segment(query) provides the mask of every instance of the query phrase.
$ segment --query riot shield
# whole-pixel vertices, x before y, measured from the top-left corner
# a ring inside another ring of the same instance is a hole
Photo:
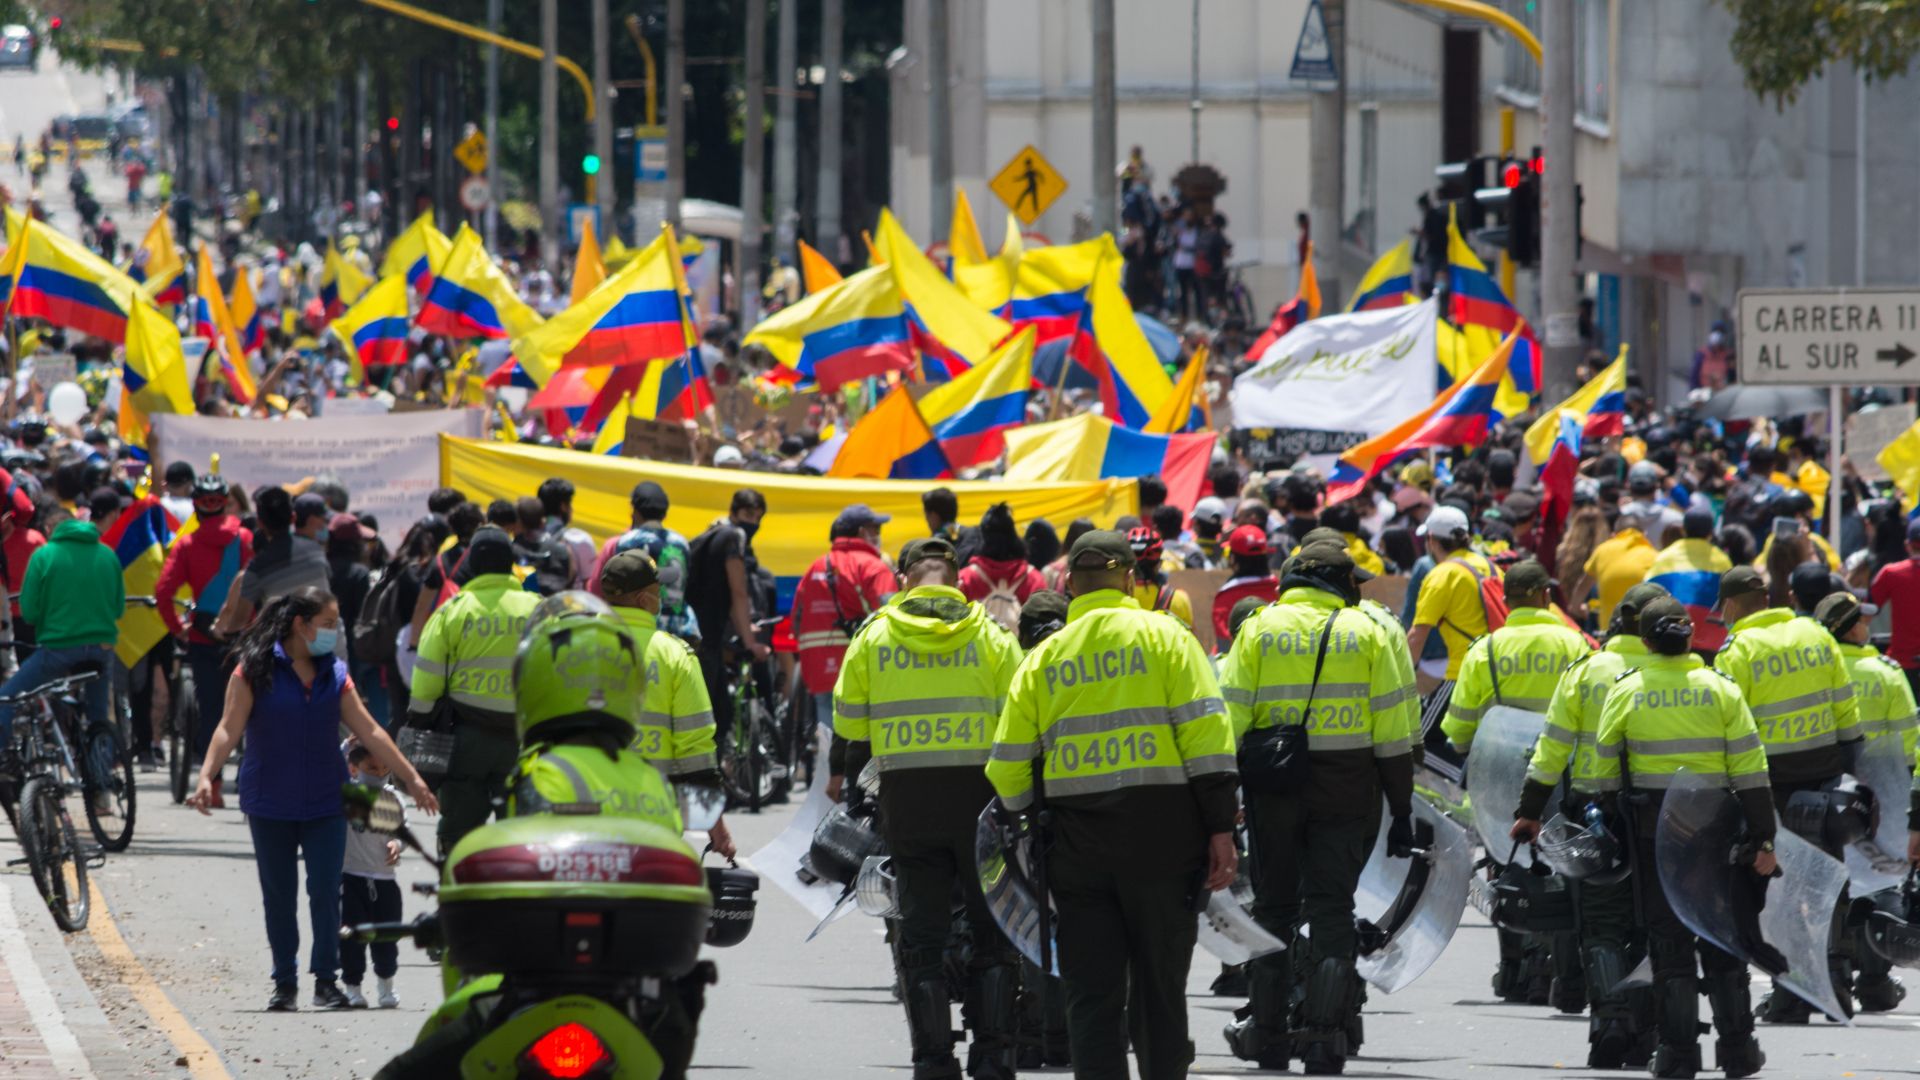
[[[1911,780],[1907,762],[1903,759],[1901,739],[1895,734],[1866,740],[1852,770],[1856,778],[1873,793],[1877,812],[1875,833],[1845,848],[1845,861],[1855,897],[1900,887],[1910,866],[1905,858]]]
[[[1466,784],[1478,833],[1489,854],[1505,853],[1513,846],[1508,837],[1521,796],[1533,748],[1545,725],[1545,715],[1504,706],[1490,706],[1479,725],[1470,751],[1466,775]],[[1532,852],[1523,844],[1511,858],[1520,867],[1532,866]],[[1548,801],[1556,806],[1558,795]]]
[[[975,857],[982,892],[989,912],[1004,935],[1032,965],[1040,967],[1040,908],[1033,889],[1025,840],[1000,821],[990,804],[981,814],[977,822]],[[1053,960],[1052,973],[1058,975],[1058,948],[1055,944],[1050,950]]]
[[[1756,963],[1756,949],[1742,927],[1734,896],[1747,885],[1734,875],[1748,873],[1733,863],[1734,849],[1742,842],[1743,816],[1736,798],[1718,781],[1682,770],[1664,800],[1657,829],[1655,849],[1659,882],[1669,905],[1689,930],[1745,962]],[[1792,833],[1781,829],[1774,841],[1782,875],[1769,883],[1757,924],[1762,941],[1787,960],[1786,972],[1772,972],[1781,984],[1837,1022],[1849,1022],[1834,995],[1827,962],[1834,910],[1847,879],[1844,865]]]
[[[1285,950],[1285,943],[1261,927],[1238,901],[1232,889],[1215,891],[1210,895],[1206,911],[1198,916],[1198,944],[1224,963],[1231,965],[1243,964],[1254,958]]]
[[[1473,872],[1473,835],[1417,791],[1412,808],[1417,833],[1431,832],[1431,843],[1411,859],[1389,858],[1386,853],[1386,828],[1380,829],[1372,854],[1362,872],[1355,898],[1355,918],[1369,920],[1385,937],[1384,943],[1356,959],[1357,971],[1371,984],[1387,993],[1394,993],[1410,984],[1435,963],[1456,931],[1465,908]]]

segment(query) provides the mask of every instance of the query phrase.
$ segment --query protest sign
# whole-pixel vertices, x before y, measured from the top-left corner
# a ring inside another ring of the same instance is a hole
[[[254,420],[162,414],[154,415],[155,463],[183,460],[203,470],[213,453],[220,454],[222,475],[250,490],[261,485],[290,484],[303,478],[326,476],[336,479],[349,491],[352,509],[377,514],[380,534],[390,547],[397,547],[410,524],[425,512],[426,496],[439,485],[438,438],[442,433],[477,438],[484,432],[485,412],[479,409],[435,410],[425,412],[372,416],[323,417],[299,421]]]
[[[1252,367],[1235,380],[1231,393],[1233,427],[1258,430],[1263,438],[1284,437],[1296,432],[1318,433],[1297,438],[1297,453],[1335,453],[1383,432],[1432,402],[1436,392],[1436,304],[1430,300],[1416,305],[1326,317],[1303,323],[1272,344]]]

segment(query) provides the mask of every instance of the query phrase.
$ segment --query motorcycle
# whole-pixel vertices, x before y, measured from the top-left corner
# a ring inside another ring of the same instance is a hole
[[[390,1061],[379,1077],[458,1076],[466,1080],[510,1076],[530,1080],[654,1080],[683,1077],[690,1063],[706,986],[718,978],[714,963],[698,959],[700,945],[736,945],[751,932],[759,876],[738,866],[708,867],[680,835],[640,818],[593,814],[539,814],[500,820],[470,833],[441,861],[407,828],[397,795],[351,783],[343,786],[343,803],[350,823],[399,840],[439,870],[439,885],[415,890],[437,893],[439,909],[404,922],[362,924],[342,930],[343,938],[363,942],[410,942],[443,953],[443,1001],[424,1024],[413,1046]],[[694,832],[710,828],[725,807],[718,789],[680,789],[683,823]]]

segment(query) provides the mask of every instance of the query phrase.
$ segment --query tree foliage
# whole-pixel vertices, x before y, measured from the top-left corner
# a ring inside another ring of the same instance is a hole
[[[1920,0],[1720,0],[1737,18],[1731,45],[1733,56],[1744,70],[1747,84],[1756,93],[1782,104],[1793,101],[1804,84],[1820,76],[1830,61],[1850,62],[1873,80],[1891,79],[1907,73],[1920,47]]]

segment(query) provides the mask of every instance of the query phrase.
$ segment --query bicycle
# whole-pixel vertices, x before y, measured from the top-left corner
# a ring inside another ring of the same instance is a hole
[[[69,767],[78,778],[89,828],[103,850],[115,852],[127,850],[133,836],[137,795],[132,756],[123,733],[126,704],[106,669],[111,660],[78,664],[68,675],[44,685],[72,688],[67,679],[102,678],[108,699],[108,720],[99,726],[88,721],[83,725],[75,718],[86,716],[84,703],[55,697],[52,713],[66,747],[79,749],[77,754],[69,754]]]
[[[197,776],[191,759],[194,729],[198,721],[197,689],[191,666],[178,651],[168,675],[172,690],[163,733],[169,777],[169,793],[174,804],[182,805],[191,793]],[[173,601],[184,613],[190,625],[198,608],[193,601],[177,599]],[[150,607],[158,605],[153,596],[128,597],[128,603],[139,603]]]
[[[788,778],[789,772],[781,757],[781,735],[770,703],[760,691],[750,653],[736,660],[728,693],[733,706],[733,724],[719,748],[719,764],[730,807],[744,806],[748,812],[758,813],[763,806],[776,800],[780,783]],[[764,620],[755,624],[756,631],[765,632],[779,620]]]
[[[0,698],[0,703],[16,708],[12,747],[23,778],[17,793],[7,784],[0,794],[5,799],[25,856],[8,865],[26,862],[37,887],[61,930],[72,933],[86,929],[90,908],[87,868],[90,856],[82,850],[64,799],[74,786],[67,778],[79,772],[57,703],[69,710],[82,708],[73,691],[103,674],[98,668],[66,675],[20,694]]]

